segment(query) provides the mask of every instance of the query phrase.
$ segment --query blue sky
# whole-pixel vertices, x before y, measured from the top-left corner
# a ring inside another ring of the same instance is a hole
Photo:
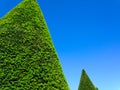
[[[119,79],[120,73],[120,0],[38,0],[38,1],[43,12],[53,40],[56,49],[58,54],[67,80],[71,89],[72,90],[77,90],[80,79],[81,71],[84,68],[93,82],[99,89],[100,90],[120,90],[120,77]],[[0,0],[0,17],[3,17],[6,13],[20,2],[23,0]]]

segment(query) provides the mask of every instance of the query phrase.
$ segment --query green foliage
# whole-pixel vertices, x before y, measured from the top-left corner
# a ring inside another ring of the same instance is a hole
[[[50,36],[47,26],[42,13],[36,1],[37,0],[23,0],[20,4],[13,9],[6,15],[0,20],[0,89],[3,90],[69,90],[69,88],[63,73],[62,68],[57,55]]]
[[[96,90],[100,90],[97,88],[96,86]]]
[[[88,76],[84,69],[82,71],[80,82],[78,89],[79,90],[97,90]]]

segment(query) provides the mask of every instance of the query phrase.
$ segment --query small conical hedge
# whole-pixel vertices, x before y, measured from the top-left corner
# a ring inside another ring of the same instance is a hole
[[[0,21],[0,90],[69,90],[69,88],[63,73],[62,68],[57,55],[50,36],[47,26],[42,13],[36,0],[23,0],[22,2],[3,17]]]
[[[96,90],[100,90],[97,88],[96,86]]]
[[[79,90],[97,90],[95,87],[87,74],[83,68],[82,72],[80,82],[78,89]]]

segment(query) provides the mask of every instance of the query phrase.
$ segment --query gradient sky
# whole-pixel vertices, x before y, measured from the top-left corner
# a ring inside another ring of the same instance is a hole
[[[43,12],[53,40],[54,44],[55,47],[58,54],[67,80],[71,89],[72,90],[77,90],[80,79],[81,72],[83,68],[84,68],[94,84],[96,86],[101,90],[120,90],[120,37],[120,0],[38,0],[40,6]],[[20,2],[23,0],[0,0],[0,18],[2,17],[10,10]]]

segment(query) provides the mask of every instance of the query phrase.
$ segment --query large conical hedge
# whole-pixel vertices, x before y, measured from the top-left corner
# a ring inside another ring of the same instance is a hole
[[[83,68],[82,72],[80,82],[78,89],[79,90],[97,90],[95,87],[87,74]]]
[[[47,26],[42,13],[36,0],[23,0],[21,3],[4,16],[0,21],[0,90],[69,90],[69,88],[65,78],[57,55],[50,36]]]

